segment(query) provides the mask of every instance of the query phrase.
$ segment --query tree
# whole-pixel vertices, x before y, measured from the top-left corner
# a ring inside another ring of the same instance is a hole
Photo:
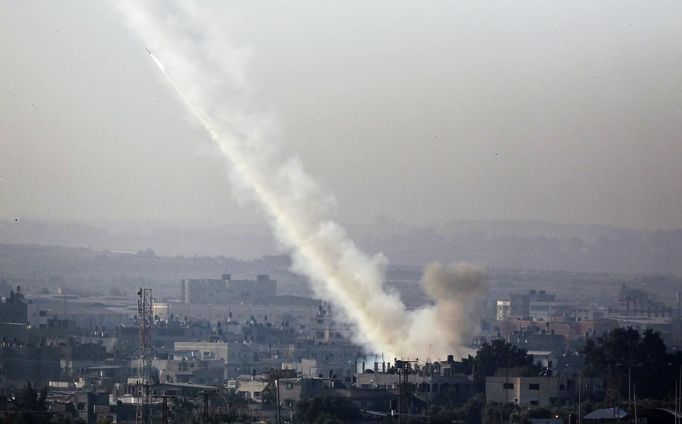
[[[482,412],[485,405],[485,398],[482,394],[478,394],[467,400],[467,401],[459,410],[455,415],[464,424],[477,424],[481,423],[482,417]],[[452,421],[451,418],[447,423]]]
[[[508,403],[507,404],[495,403],[486,403],[481,412],[482,418],[480,422],[483,424],[497,424],[503,422],[511,422],[511,418],[512,414],[519,413],[519,408],[517,405]]]
[[[338,397],[314,397],[308,400],[302,400],[296,406],[298,421],[309,423],[316,423],[321,424],[330,423],[345,422],[359,418],[359,410],[348,398]]]
[[[44,386],[39,393],[34,389],[30,382],[27,382],[26,384],[18,394],[15,401],[15,406],[18,410],[25,411],[46,411],[47,409],[46,401],[47,395],[47,386]]]
[[[473,357],[470,355],[462,361],[468,371],[474,373],[474,386],[477,391],[482,392],[485,390],[485,378],[489,376],[493,376],[498,368],[510,368],[517,367],[524,368],[524,374],[537,374],[533,361],[533,356],[528,354],[526,350],[499,339],[489,343],[485,342]]]
[[[678,368],[682,363],[677,355],[668,355],[666,346],[659,333],[648,328],[641,334],[632,327],[614,329],[609,333],[596,339],[589,339],[580,352],[584,359],[587,374],[602,378],[611,388],[611,396],[627,399],[628,393],[628,379],[636,384],[638,397],[661,398],[674,385],[673,381],[677,376]]]

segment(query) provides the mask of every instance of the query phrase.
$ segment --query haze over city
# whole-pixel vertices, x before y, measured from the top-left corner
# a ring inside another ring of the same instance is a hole
[[[682,227],[682,166],[680,91],[682,60],[679,53],[678,3],[652,8],[639,2],[505,3],[445,2],[430,4],[381,2],[295,2],[273,5],[244,2],[210,2],[202,6],[224,17],[233,44],[244,51],[245,73],[258,105],[274,114],[286,150],[301,157],[305,167],[336,197],[338,219],[349,224],[370,223],[379,215],[407,223],[437,223],[453,219],[513,219],[613,225],[641,229],[668,229]],[[7,219],[182,221],[205,223],[260,223],[250,206],[239,207],[231,198],[225,167],[204,133],[189,121],[160,78],[139,40],[134,38],[107,2],[3,2],[1,83],[0,216]]]

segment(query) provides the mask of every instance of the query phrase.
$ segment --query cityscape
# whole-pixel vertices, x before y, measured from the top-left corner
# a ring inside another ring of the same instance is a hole
[[[291,294],[300,277],[292,273],[288,256],[268,256],[249,261],[215,257],[157,257],[153,251],[117,252],[46,246],[4,244],[0,312],[2,335],[2,377],[5,418],[20,416],[22,408],[50,422],[136,422],[139,414],[152,422],[312,422],[323,419],[347,422],[381,422],[408,419],[413,422],[489,422],[542,419],[566,422],[594,414],[615,414],[618,420],[638,412],[639,419],[662,423],[678,406],[681,330],[679,292],[665,292],[680,285],[680,277],[488,269],[488,293],[478,298],[480,327],[467,342],[467,356],[391,357],[389,352],[369,352],[354,339],[352,325],[335,317],[334,306],[305,293]],[[398,265],[388,270],[387,281],[415,311],[429,301],[419,288],[420,269]],[[604,288],[588,302],[578,292],[598,284]],[[206,273],[219,268],[236,271],[207,277]],[[22,403],[30,391],[33,404]]]

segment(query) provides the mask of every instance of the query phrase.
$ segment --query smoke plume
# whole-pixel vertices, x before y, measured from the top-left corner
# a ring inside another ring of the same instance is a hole
[[[387,260],[380,254],[369,256],[359,250],[338,224],[327,218],[335,199],[319,187],[297,158],[287,157],[281,151],[274,113],[260,112],[254,105],[245,76],[248,51],[236,48],[229,43],[224,20],[215,12],[207,12],[188,1],[150,3],[128,0],[119,4],[131,28],[152,52],[152,59],[196,122],[205,129],[227,160],[230,178],[238,199],[252,202],[267,218],[282,249],[292,255],[294,271],[306,275],[317,297],[332,303],[342,319],[353,325],[355,340],[369,351],[405,357],[439,357],[460,352],[461,346],[473,329],[470,306],[481,285],[484,274],[468,266],[447,267],[432,265],[427,268],[423,281],[425,291],[434,299],[431,306],[412,311],[408,310],[397,294],[386,289],[383,284]]]

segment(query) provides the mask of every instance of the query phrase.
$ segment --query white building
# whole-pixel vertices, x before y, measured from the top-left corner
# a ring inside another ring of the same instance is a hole
[[[508,319],[510,314],[510,300],[497,300],[496,305],[496,317],[497,321],[504,321]]]
[[[228,361],[228,344],[219,342],[174,342],[174,351],[177,353],[186,353],[186,356],[195,357],[204,360],[215,360],[217,359],[226,362]]]
[[[526,377],[495,376],[486,378],[486,396],[487,402],[506,403],[514,403],[518,405],[525,406],[531,405],[536,406],[548,406],[552,404],[556,401],[563,398],[572,398],[576,383],[564,376],[556,376],[548,377],[544,376]]]

